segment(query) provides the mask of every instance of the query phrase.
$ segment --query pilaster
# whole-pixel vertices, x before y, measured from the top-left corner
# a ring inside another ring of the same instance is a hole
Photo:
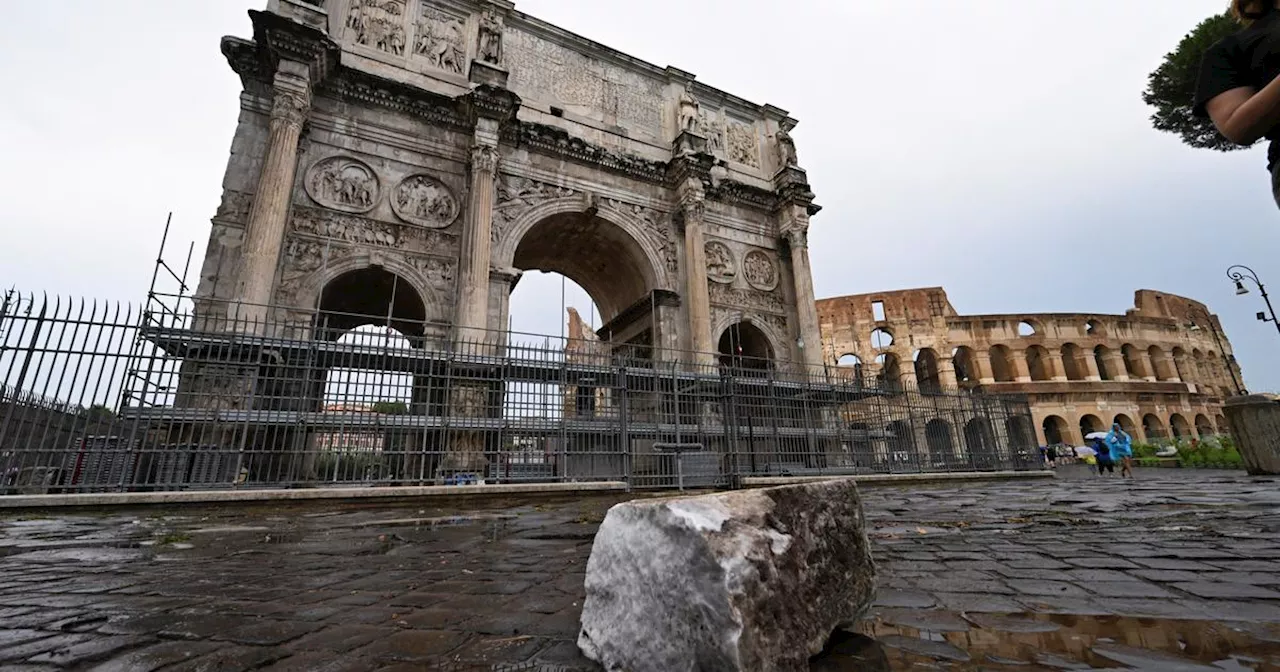
[[[691,343],[695,362],[702,365],[713,364],[715,360],[715,347],[712,341],[710,318],[710,302],[705,253],[705,195],[701,180],[691,176],[682,182],[678,190],[680,209],[679,213],[684,228],[686,301]]]
[[[789,247],[800,336],[800,359],[814,372],[820,371],[822,364],[822,343],[816,307],[808,248],[809,219],[821,209],[813,203],[814,196],[809,186],[806,173],[794,165],[784,165],[774,178],[774,187],[779,196],[780,204],[777,214],[778,231]]]
[[[1031,382],[1031,378],[1030,374],[1025,350],[1014,350],[1010,349],[1010,364],[1012,365],[1015,382],[1022,383]]]
[[[1051,380],[1055,382],[1065,382],[1068,380],[1063,358],[1060,351],[1054,350],[1048,350],[1048,362],[1051,368],[1050,375]]]

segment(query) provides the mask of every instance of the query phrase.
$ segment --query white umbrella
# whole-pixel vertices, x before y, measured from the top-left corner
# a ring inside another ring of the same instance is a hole
[[[1086,440],[1099,439],[1104,439],[1108,436],[1108,432],[1093,432],[1088,434],[1084,437]]]
[[[1096,452],[1093,448],[1085,446],[1081,446],[1073,448],[1078,458],[1083,458],[1092,456],[1096,456]]]

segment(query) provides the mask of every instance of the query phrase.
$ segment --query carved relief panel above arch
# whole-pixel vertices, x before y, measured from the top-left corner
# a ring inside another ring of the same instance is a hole
[[[371,211],[378,204],[380,197],[380,182],[374,170],[361,160],[345,156],[334,156],[317,161],[309,170],[304,180],[304,188],[313,201],[328,208],[353,213],[365,213]]]
[[[758,290],[769,291],[776,289],[779,283],[779,274],[778,267],[770,254],[762,250],[751,250],[743,257],[743,276],[750,285]]]
[[[724,284],[732,284],[737,275],[737,264],[733,254],[729,247],[721,241],[710,240],[705,243],[704,250],[707,275],[713,282]]]
[[[449,188],[437,179],[425,174],[415,174],[407,177],[396,186],[391,195],[391,206],[395,214],[406,222],[436,229],[447,227],[455,221],[461,209],[458,200]]]

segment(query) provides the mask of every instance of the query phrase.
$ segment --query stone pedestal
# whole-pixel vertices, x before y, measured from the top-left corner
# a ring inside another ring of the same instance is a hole
[[[628,502],[612,507],[597,533],[587,566],[579,648],[606,669],[632,672],[807,670],[809,657],[820,652],[835,629],[857,623],[874,597],[875,572],[857,488],[852,478],[793,486],[692,497]]]
[[[483,433],[469,430],[451,430],[447,439],[446,449],[437,468],[436,476],[439,481],[457,474],[473,474],[483,480],[487,461],[485,454],[485,439]],[[452,415],[459,418],[482,418],[486,416],[486,400],[488,391],[485,386],[478,384],[457,383],[450,393],[450,410]]]
[[[1270,394],[1253,394],[1229,398],[1224,405],[1224,411],[1232,436],[1236,443],[1249,473],[1255,475],[1280,475],[1280,395]]]

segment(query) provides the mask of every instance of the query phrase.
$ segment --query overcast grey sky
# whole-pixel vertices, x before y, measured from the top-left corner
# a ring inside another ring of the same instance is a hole
[[[1280,284],[1280,216],[1270,198],[1263,148],[1227,155],[1182,147],[1175,137],[1151,131],[1140,95],[1147,74],[1193,25],[1225,4],[1225,0],[975,0],[911,3],[894,0],[797,0],[783,4],[758,0],[518,0],[516,8],[646,60],[691,71],[702,81],[754,101],[786,108],[801,122],[793,137],[824,211],[811,224],[812,259],[818,296],[942,284],[961,313],[1051,311],[1122,312],[1131,305],[1133,289],[1153,288],[1201,299],[1221,315],[1252,388],[1280,389],[1280,334],[1255,320],[1258,296],[1235,297],[1225,267],[1242,262]],[[16,5],[0,25],[0,178],[5,197],[0,203],[0,284],[70,294],[136,301],[146,289],[166,211],[175,212],[174,240],[204,248],[237,115],[239,83],[218,51],[220,36],[252,34],[246,10],[265,6],[265,0],[64,0]],[[520,288],[515,328],[558,335],[561,323],[559,280],[527,278]],[[587,300],[572,290],[569,300],[588,314]]]

